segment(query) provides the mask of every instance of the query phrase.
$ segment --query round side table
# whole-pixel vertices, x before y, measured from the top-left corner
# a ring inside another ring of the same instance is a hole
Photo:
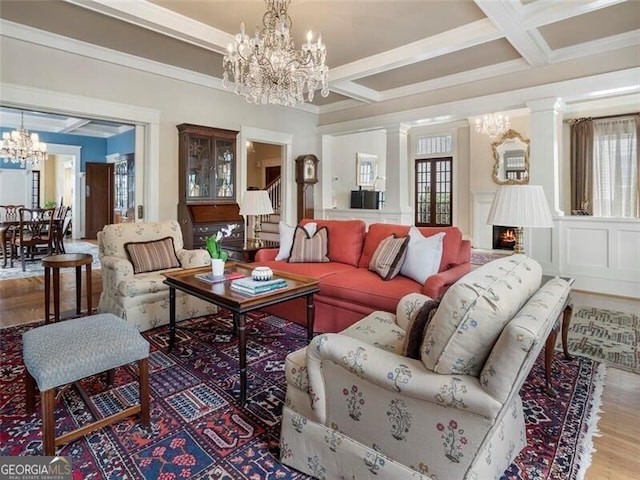
[[[63,268],[75,267],[76,273],[76,311],[77,315],[81,315],[81,268],[84,264],[86,268],[87,316],[91,314],[92,309],[91,267],[93,259],[92,254],[80,253],[47,256],[41,260],[44,267],[45,287],[45,323],[50,323],[50,277],[51,269],[53,269],[53,284],[54,312],[53,321],[56,322],[60,320],[60,269]]]

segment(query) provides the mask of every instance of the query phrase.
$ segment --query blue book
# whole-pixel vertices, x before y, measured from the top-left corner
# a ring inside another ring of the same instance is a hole
[[[282,279],[274,279],[263,281],[256,281],[249,277],[238,279],[232,281],[231,286],[241,287],[252,292],[268,291],[274,288],[281,288],[288,285],[286,280]]]

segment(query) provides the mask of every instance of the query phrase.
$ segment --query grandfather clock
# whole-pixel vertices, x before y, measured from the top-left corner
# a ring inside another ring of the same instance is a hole
[[[318,158],[312,154],[300,155],[295,160],[295,166],[297,189],[297,219],[298,223],[302,218],[314,218],[314,186],[317,182],[317,172]]]

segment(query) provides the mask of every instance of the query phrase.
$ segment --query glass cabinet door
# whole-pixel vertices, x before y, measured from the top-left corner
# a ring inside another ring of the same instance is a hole
[[[234,198],[235,161],[234,154],[235,142],[227,140],[215,140],[215,155],[216,161],[215,170],[216,180],[214,197],[220,199],[230,199]]]
[[[208,137],[191,136],[189,137],[186,187],[187,199],[194,200],[201,200],[212,199],[216,196],[215,187],[215,178],[214,163],[211,157],[211,141]]]

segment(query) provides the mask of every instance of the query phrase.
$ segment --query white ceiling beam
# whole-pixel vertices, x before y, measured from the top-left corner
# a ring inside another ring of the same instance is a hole
[[[63,0],[69,3],[151,30],[194,45],[222,54],[226,54],[228,44],[232,42],[233,35],[152,3],[142,0],[115,1],[111,0]]]
[[[519,23],[523,29],[528,30],[564,20],[577,16],[593,12],[616,4],[624,2],[628,0],[609,0],[571,1],[556,1],[558,0],[546,1],[539,0],[525,5],[513,5],[519,16]]]
[[[352,82],[346,81],[342,81],[340,82],[334,82],[330,84],[331,91],[365,103],[371,103],[380,101],[381,97],[380,92]]]
[[[576,59],[589,56],[608,52],[629,47],[640,46],[640,29],[621,34],[587,42],[581,43],[578,48],[571,46],[555,50],[551,54],[550,59],[553,63]]]
[[[542,37],[535,31],[528,31],[523,28],[521,23],[520,16],[515,8],[515,2],[488,0],[474,0],[477,5],[494,24],[497,28],[503,32],[505,37],[527,62],[532,66],[541,66],[548,63],[549,59],[550,49]]]
[[[494,40],[504,36],[490,21],[486,20],[481,20],[423,39],[340,66],[329,69],[329,78],[331,82],[348,81],[372,75],[450,53]]]
[[[72,118],[68,118],[62,122],[64,126],[57,133],[70,133],[90,123],[90,120]]]

